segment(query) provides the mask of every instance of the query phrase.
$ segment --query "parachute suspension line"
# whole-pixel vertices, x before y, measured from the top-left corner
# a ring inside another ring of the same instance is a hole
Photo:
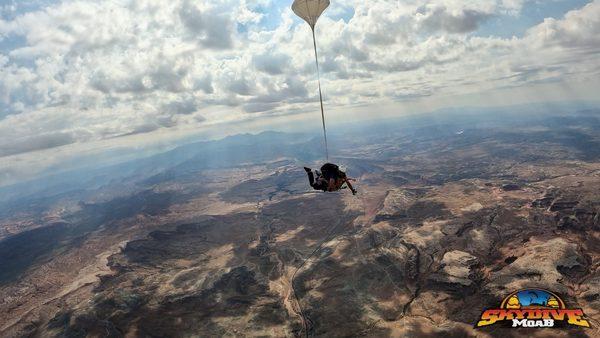
[[[318,80],[319,95],[323,130],[325,150],[327,160],[329,160],[329,156],[326,127],[323,103],[322,91],[320,77],[320,73],[316,40],[315,33],[315,27],[320,16],[326,10],[330,4],[330,0],[294,0],[292,7],[292,11],[306,22],[311,28],[312,32],[314,49]]]
[[[318,58],[317,47],[316,43],[315,30],[313,25],[311,25],[311,30],[312,30],[315,58],[318,80],[318,85],[320,102],[320,106],[322,119],[322,123],[324,138],[325,150],[327,162],[329,160],[328,143],[327,138],[326,125],[325,121],[323,101],[321,85],[320,76],[320,72]]]

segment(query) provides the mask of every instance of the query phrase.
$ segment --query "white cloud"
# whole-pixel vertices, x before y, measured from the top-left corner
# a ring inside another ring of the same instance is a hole
[[[276,2],[266,1],[117,0],[109,1],[73,0],[45,6],[32,12],[17,14],[13,8],[4,21],[0,20],[0,40],[18,36],[25,41],[0,54],[0,106],[4,111],[0,116],[0,156],[78,142],[86,142],[195,124],[204,124],[313,110],[317,99],[315,70],[310,31],[286,6],[273,30],[264,28],[276,13],[262,13],[258,9],[275,7]],[[333,107],[394,101],[408,101],[438,95],[451,95],[551,81],[582,78],[599,70],[598,54],[600,47],[600,0],[595,1],[560,18],[549,19],[529,29],[523,38],[479,37],[473,34],[489,17],[519,14],[525,0],[448,0],[404,1],[376,0],[356,1],[335,2],[316,27],[327,105]],[[345,13],[352,13],[351,17],[336,20]]]
[[[278,75],[282,74],[286,71],[289,66],[291,59],[288,55],[274,51],[270,51],[267,53],[259,54],[253,56],[253,62],[254,66],[257,70],[262,71],[268,74],[273,75]]]
[[[179,18],[187,30],[188,38],[198,41],[201,46],[211,49],[227,49],[233,47],[232,36],[234,28],[233,19],[229,12],[231,8],[225,8],[213,7],[211,3],[201,3],[199,7],[195,2],[188,0],[184,0],[178,11]],[[252,17],[252,13],[246,10],[239,18],[244,22],[251,22],[257,20],[257,18]]]
[[[526,41],[530,43],[534,43],[537,47],[552,47],[575,48],[582,52],[590,52],[597,53],[600,49],[600,1],[595,1],[588,4],[581,9],[568,12],[563,19],[548,18],[542,23],[530,29],[527,34]]]
[[[417,10],[418,18],[420,22],[420,26],[423,30],[434,32],[441,31],[445,31],[449,33],[466,33],[476,31],[480,24],[487,19],[492,16],[492,13],[485,11],[481,11],[474,9],[465,9],[457,11],[451,11],[446,7],[442,5],[436,5],[434,6],[423,6]]]

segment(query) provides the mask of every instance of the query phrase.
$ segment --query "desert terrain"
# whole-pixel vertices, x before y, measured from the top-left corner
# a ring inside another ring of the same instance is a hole
[[[302,166],[318,167],[322,164],[319,137],[274,133],[241,136],[181,149],[146,160],[145,169],[91,188],[86,184],[63,192],[54,188],[4,202],[0,212],[0,336],[57,337],[268,337],[346,337],[350,336],[439,337],[600,337],[600,110],[527,117],[509,113],[485,117],[418,118],[338,130],[332,139],[335,149],[331,158],[356,179],[357,197],[346,190],[329,194],[310,190]],[[542,329],[473,328],[484,308],[497,307],[506,294],[524,288],[544,288],[560,294],[567,304],[584,310],[592,328]],[[198,150],[210,148],[212,156]]]

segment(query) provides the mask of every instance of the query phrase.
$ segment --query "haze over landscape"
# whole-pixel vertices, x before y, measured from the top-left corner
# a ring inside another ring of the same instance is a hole
[[[596,337],[600,335],[600,105],[600,1],[485,0],[481,1],[333,1],[316,27],[331,159],[356,180],[357,197],[346,190],[328,193],[311,190],[303,167],[319,168],[325,160],[317,84],[310,28],[290,11],[291,2],[263,0],[171,1],[119,0],[103,1],[12,0],[0,2],[0,295],[0,337],[317,336],[484,337]],[[592,328],[542,329],[473,328],[485,308],[495,307],[512,291],[535,287],[558,293],[571,308],[582,308]]]
[[[309,27],[292,13],[289,2],[264,0],[172,1],[119,0],[104,1],[8,0],[0,4],[0,152],[0,184],[5,185],[37,176],[47,167],[59,167],[79,156],[108,160],[102,153],[111,149],[122,150],[107,157],[112,158],[168,142],[191,135],[218,137],[240,132],[279,129],[301,124],[318,128],[316,79]],[[535,102],[598,101],[599,1],[566,0],[403,1],[377,0],[373,1],[333,1],[317,27],[327,113],[334,129],[339,119],[343,121],[428,112],[442,108],[470,106],[486,107]]]

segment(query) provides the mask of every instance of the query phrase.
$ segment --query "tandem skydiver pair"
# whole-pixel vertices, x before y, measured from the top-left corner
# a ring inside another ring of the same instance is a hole
[[[355,196],[357,192],[352,186],[351,182],[356,180],[347,177],[346,173],[340,170],[339,166],[331,163],[327,163],[322,166],[320,170],[313,170],[305,166],[304,169],[307,173],[310,185],[313,189],[328,192],[333,192],[344,188],[345,184],[352,192]]]

